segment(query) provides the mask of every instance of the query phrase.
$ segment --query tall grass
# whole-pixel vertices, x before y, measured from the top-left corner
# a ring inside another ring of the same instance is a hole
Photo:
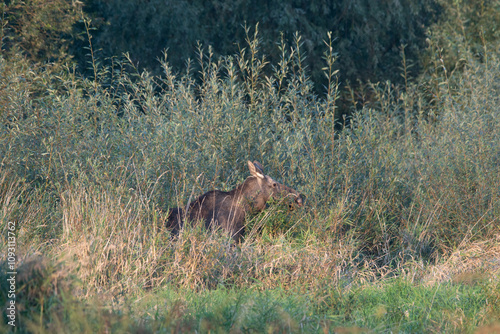
[[[354,289],[399,274],[414,285],[437,279],[437,283],[480,268],[488,275],[498,272],[498,217],[500,216],[500,158],[499,61],[497,53],[488,53],[483,63],[467,57],[461,72],[448,73],[445,67],[437,67],[434,79],[437,84],[424,86],[408,80],[404,90],[387,83],[370,85],[368,92],[373,98],[352,120],[352,126],[337,134],[335,114],[339,86],[333,68],[332,40],[326,40],[326,75],[329,82],[325,99],[314,95],[304,64],[299,35],[291,47],[280,42],[281,58],[278,64],[269,64],[260,52],[258,35],[248,32],[247,47],[237,55],[214,60],[211,51],[200,46],[197,60],[188,62],[185,73],[173,73],[167,55],[160,62],[164,76],[154,77],[137,71],[130,60],[116,61],[114,67],[99,68],[96,63],[94,81],[79,78],[71,69],[55,74],[50,68],[30,67],[20,56],[0,59],[0,76],[5,79],[0,98],[0,215],[2,238],[6,238],[6,222],[17,221],[18,260],[40,253],[64,266],[81,285],[73,290],[79,298],[91,301],[93,295],[108,295],[111,304],[125,295],[140,295],[142,290],[176,287],[194,292],[231,288],[276,291],[280,289],[302,295],[312,300],[314,312],[351,326],[367,326],[375,329],[399,328],[394,324],[409,321],[404,331],[423,328],[409,325],[430,317],[432,309],[421,309],[425,318],[406,316],[403,309],[384,312],[395,315],[387,327],[380,328],[377,322],[358,321],[357,316],[336,318],[346,310],[355,314],[357,306],[348,303],[355,298],[360,308],[372,293]],[[185,204],[188,197],[212,189],[231,189],[248,175],[245,160],[261,160],[267,173],[307,195],[306,209],[288,212],[276,206],[251,220],[251,228],[242,244],[236,245],[223,232],[187,227],[176,239],[162,228],[167,208]],[[498,279],[493,279],[482,289],[474,312],[491,312],[490,319],[498,319]],[[277,326],[291,332],[300,329],[299,311],[274,309],[274,321],[287,313],[294,320]],[[480,255],[493,262],[468,265],[463,253],[473,245],[480,245]],[[464,263],[460,270],[447,270],[429,264],[450,264],[439,259],[457,256]],[[463,329],[487,323],[488,317],[471,320],[474,317],[465,311],[460,316],[470,321]],[[432,324],[436,329],[455,330],[444,322]],[[261,303],[252,295],[245,307]],[[263,68],[272,66],[273,76],[265,76]],[[338,313],[327,313],[324,308],[338,307]],[[438,302],[436,310],[450,307]],[[37,309],[43,319],[47,308]]]

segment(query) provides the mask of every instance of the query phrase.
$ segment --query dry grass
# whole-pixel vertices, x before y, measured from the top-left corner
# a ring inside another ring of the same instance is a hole
[[[430,285],[438,284],[451,281],[457,283],[471,284],[478,282],[492,280],[497,280],[500,275],[500,235],[494,239],[465,244],[460,248],[442,256],[442,260],[438,264],[426,267],[426,273],[422,276],[422,281]]]
[[[94,294],[103,290],[111,292],[156,287],[169,283],[192,289],[205,289],[228,285],[241,287],[250,286],[258,282],[261,288],[308,286],[311,290],[317,285],[335,283],[350,266],[354,248],[346,245],[320,240],[311,234],[299,242],[282,236],[265,240],[261,237],[249,238],[239,247],[221,231],[206,231],[198,227],[184,229],[177,238],[170,238],[168,232],[158,229],[160,217],[154,215],[138,201],[129,200],[125,204],[122,197],[81,188],[76,191],[68,191],[63,194],[61,201],[63,228],[61,241],[55,249],[54,254],[73,264],[75,271],[83,282],[88,294]]]

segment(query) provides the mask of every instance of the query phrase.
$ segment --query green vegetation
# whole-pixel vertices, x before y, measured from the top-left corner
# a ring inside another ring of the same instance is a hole
[[[305,47],[303,52],[308,54],[305,62],[313,79],[320,91],[325,83],[322,71],[323,40],[329,30],[336,40],[334,49],[340,56],[338,64],[343,81],[389,80],[396,81],[401,77],[391,69],[399,65],[399,48],[401,44],[408,44],[407,52],[410,59],[417,63],[419,51],[425,47],[425,30],[439,16],[440,8],[439,1],[389,1],[375,2],[367,0],[345,1],[235,1],[220,0],[212,1],[159,1],[117,0],[109,1],[95,0],[87,2],[86,9],[102,27],[96,35],[96,44],[106,56],[115,55],[119,52],[130,52],[132,59],[154,73],[157,68],[156,60],[167,47],[173,67],[178,70],[184,67],[186,56],[194,53],[197,41],[214,47],[215,56],[233,54],[244,46],[245,32],[242,26],[246,25],[252,27],[258,24],[262,39],[262,49],[273,65],[280,60],[280,54],[275,45],[282,33],[286,41],[292,41],[296,31],[300,32]],[[155,36],[146,42],[143,36]]]
[[[85,297],[86,303],[82,303],[72,293],[72,289],[78,289],[61,265],[52,265],[42,258],[36,258],[24,263],[19,269],[19,282],[22,287],[18,298],[24,301],[20,314],[21,330],[38,333],[53,332],[80,332],[91,333],[109,331],[113,332],[156,333],[185,332],[292,332],[365,332],[370,329],[376,332],[470,332],[482,325],[486,334],[498,329],[498,324],[487,325],[492,319],[498,319],[498,300],[500,296],[498,283],[489,282],[485,277],[463,278],[459,281],[429,285],[412,283],[403,278],[383,279],[363,286],[351,287],[345,282],[324,287],[321,298],[297,291],[304,287],[297,286],[290,290],[281,288],[261,289],[257,283],[250,289],[228,288],[222,287],[200,291],[168,285],[146,292],[108,295],[104,293],[94,297]],[[103,303],[103,296],[109,301]],[[3,274],[1,282],[6,282]]]
[[[128,54],[103,66],[95,48],[87,49],[91,76],[81,76],[65,55],[71,45],[53,40],[62,52],[50,63],[39,60],[56,48],[36,49],[22,33],[2,23],[3,48],[0,57],[0,305],[8,304],[8,222],[15,222],[17,332],[51,333],[56,332],[341,332],[493,332],[500,321],[500,100],[500,42],[490,23],[499,21],[497,13],[470,11],[475,5],[440,2],[448,21],[431,23],[418,77],[412,75],[406,47],[398,48],[400,84],[362,82],[358,89],[340,87],[335,33],[324,35],[321,69],[326,80],[324,96],[318,96],[306,62],[303,38],[296,34],[289,45],[286,38],[263,42],[256,27],[246,30],[237,53],[219,58],[210,47],[198,46],[196,58],[179,71],[175,71],[166,52],[152,73],[138,69]],[[270,175],[308,196],[305,208],[293,211],[275,205],[249,221],[249,232],[239,245],[224,233],[188,226],[174,239],[162,228],[168,207],[184,205],[188,198],[212,189],[230,189],[247,178],[246,160],[260,160]],[[337,132],[340,95],[350,95],[350,108],[356,111],[349,127]],[[277,59],[265,54],[265,43],[275,44]],[[12,1],[2,7],[9,18],[17,2]],[[66,20],[59,26],[47,23],[58,32],[67,31]],[[93,32],[86,19],[81,23],[89,34]],[[481,8],[494,8],[498,4],[485,2]],[[2,322],[0,332],[14,329]],[[61,10],[65,18],[74,12]],[[18,14],[18,22],[30,22]]]

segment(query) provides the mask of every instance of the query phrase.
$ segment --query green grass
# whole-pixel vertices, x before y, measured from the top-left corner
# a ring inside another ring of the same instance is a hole
[[[90,333],[111,331],[143,333],[198,332],[338,332],[343,330],[347,332],[397,332],[404,333],[427,332],[472,332],[480,325],[488,324],[498,311],[500,292],[498,284],[483,280],[434,284],[411,283],[407,278],[386,279],[362,285],[354,285],[343,282],[337,285],[325,286],[321,298],[308,291],[302,293],[300,285],[288,290],[280,288],[262,289],[257,286],[247,289],[218,287],[214,289],[200,291],[168,285],[149,291],[139,291],[133,294],[101,295],[85,299],[84,304],[70,292],[76,287],[62,272],[62,268],[40,260],[34,260],[20,270],[36,270],[39,282],[20,281],[26,284],[20,293],[23,300],[28,301],[20,313],[22,323],[20,332],[75,332]],[[59,285],[51,285],[56,279]]]
[[[282,45],[282,61],[274,65],[272,77],[263,75],[267,59],[260,53],[258,39],[250,39],[244,53],[216,60],[199,48],[199,60],[183,73],[173,73],[166,59],[159,61],[165,73],[161,78],[137,72],[129,60],[117,61],[113,68],[102,68],[94,61],[95,80],[81,78],[68,68],[33,65],[17,54],[0,55],[0,76],[5,80],[0,92],[0,219],[2,260],[6,262],[8,222],[16,222],[18,332],[227,332],[343,332],[369,330],[376,332],[470,332],[500,322],[499,264],[500,206],[500,115],[499,102],[500,62],[497,51],[486,52],[480,61],[471,53],[463,54],[463,67],[451,73],[438,66],[432,76],[408,81],[405,89],[386,83],[367,87],[372,98],[341,133],[335,132],[339,86],[333,73],[326,69],[330,83],[325,98],[314,95],[298,42],[292,47]],[[176,239],[161,228],[168,208],[185,204],[188,198],[214,188],[228,190],[247,178],[246,160],[260,160],[268,174],[308,196],[304,209],[289,212],[276,205],[250,220],[246,237],[238,246],[224,233],[188,226]],[[0,305],[6,302],[7,280],[1,277]],[[327,65],[335,61],[333,53],[325,53]]]
[[[263,291],[218,289],[199,293],[166,289],[145,296],[134,307],[135,312],[145,312],[146,318],[164,325],[155,329],[168,331],[173,327],[182,326],[189,331],[196,330],[206,332],[210,329],[216,332],[227,332],[237,329],[242,331],[267,332],[283,331],[288,332],[319,332],[325,330],[335,331],[335,328],[361,328],[378,332],[397,332],[412,333],[433,330],[437,332],[456,331],[470,332],[486,319],[485,307],[487,296],[484,287],[456,284],[446,284],[429,287],[413,284],[397,279],[380,284],[352,289],[348,292],[330,291],[330,298],[321,301],[313,299],[309,296],[277,289]]]

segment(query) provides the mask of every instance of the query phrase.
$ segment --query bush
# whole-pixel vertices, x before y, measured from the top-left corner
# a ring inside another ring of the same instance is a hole
[[[2,43],[1,48],[12,53],[22,52],[29,60],[42,63],[49,62],[57,62],[64,63],[70,60],[68,49],[71,44],[74,37],[73,32],[73,25],[82,17],[81,6],[81,2],[75,1],[70,2],[65,0],[46,1],[40,0],[30,0],[24,1],[15,0],[2,3],[2,25],[1,29],[2,33],[1,38]]]
[[[386,264],[401,258],[431,258],[466,239],[487,237],[497,229],[491,222],[498,214],[498,189],[492,186],[497,177],[494,172],[498,157],[496,113],[497,59],[492,53],[487,64],[478,63],[472,57],[459,80],[444,77],[440,89],[440,110],[437,123],[430,123],[422,116],[428,107],[417,86],[408,85],[416,94],[410,95],[383,85],[372,85],[379,104],[368,107],[354,119],[354,127],[338,135],[334,131],[338,87],[332,77],[330,95],[325,99],[315,98],[300,58],[290,56],[301,52],[297,43],[290,53],[285,53],[272,78],[262,74],[264,61],[259,49],[258,39],[252,39],[246,52],[216,62],[200,50],[201,84],[197,84],[190,71],[181,76],[175,75],[166,60],[161,61],[164,77],[154,77],[145,72],[133,76],[124,71],[129,65],[119,62],[115,68],[104,68],[94,75],[99,81],[81,80],[70,74],[57,78],[58,90],[47,89],[37,104],[24,106],[25,112],[19,116],[4,113],[5,125],[0,147],[4,169],[62,203],[74,188],[79,193],[100,193],[119,198],[118,203],[141,201],[136,213],[149,221],[157,208],[166,209],[184,202],[194,188],[194,195],[213,188],[230,189],[247,176],[244,160],[251,159],[262,161],[269,173],[307,195],[309,208],[303,212],[306,223],[288,225],[312,230],[326,240],[338,238],[338,233],[353,233],[361,245],[360,254],[378,259]],[[20,97],[33,91],[32,79],[11,86],[3,93]],[[56,236],[65,231],[60,224],[48,224]],[[39,80],[47,74],[41,69],[29,75]],[[8,71],[22,71],[23,61]],[[65,216],[57,205],[57,217]]]

